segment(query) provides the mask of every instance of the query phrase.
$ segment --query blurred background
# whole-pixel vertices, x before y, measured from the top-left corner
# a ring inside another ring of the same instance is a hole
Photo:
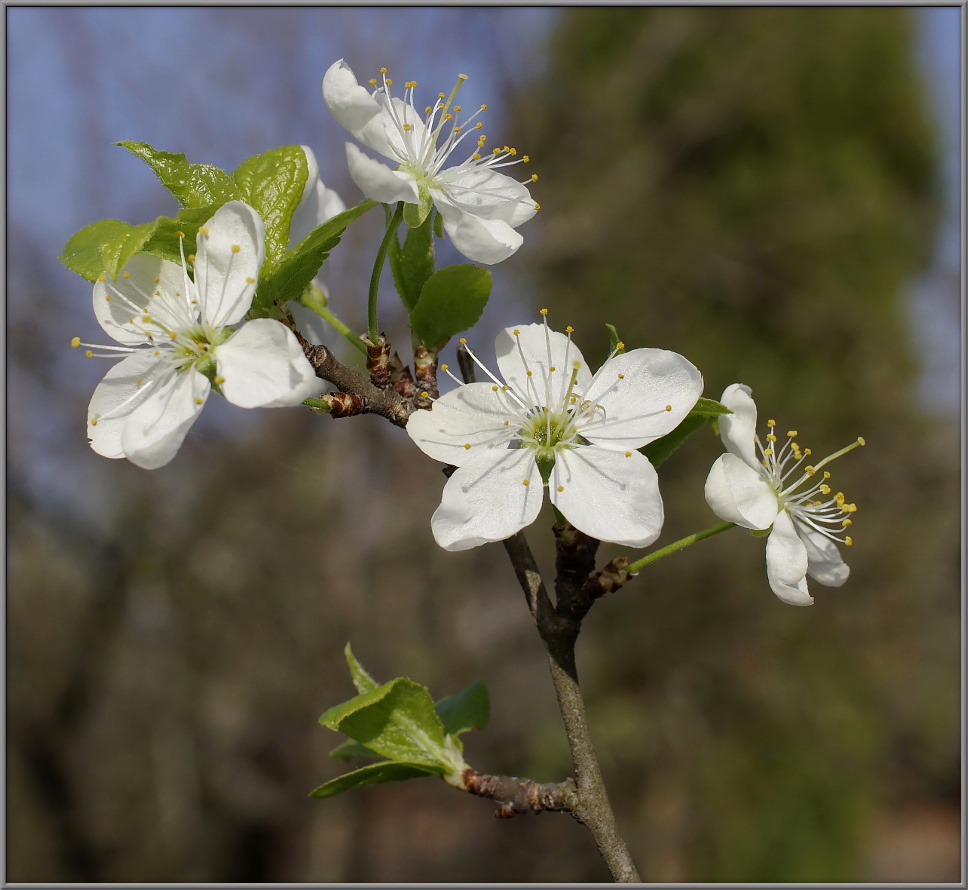
[[[298,411],[243,411],[212,400],[173,463],[154,473],[94,455],[83,436],[87,400],[108,366],[69,349],[70,338],[105,340],[90,311],[90,286],[56,262],[69,235],[102,217],[141,222],[176,209],[147,167],[111,143],[132,138],[231,170],[248,156],[285,143],[313,146],[323,178],[351,204],[360,199],[345,170],[344,132],[327,114],[318,89],[324,70],[342,56],[364,81],[382,65],[433,95],[466,72],[463,105],[488,102],[486,133],[531,155],[541,213],[523,228],[524,248],[494,270],[495,296],[470,340],[489,362],[494,333],[548,305],[557,328],[571,323],[589,360],[604,358],[610,321],[629,345],[678,350],[703,369],[709,398],[737,380],[751,385],[760,408],[822,455],[863,434],[869,446],[837,462],[833,479],[859,507],[847,586],[811,586],[817,603],[805,611],[780,604],[766,584],[763,542],[731,532],[656,564],[588,616],[577,652],[594,732],[618,819],[647,882],[952,882],[960,879],[959,147],[959,8],[281,9],[15,8],[7,9],[7,880],[19,882],[572,882],[609,880],[586,831],[562,815],[495,821],[491,806],[431,779],[310,801],[307,792],[344,769],[326,753],[340,738],[315,723],[320,712],[353,694],[341,653],[346,640],[379,681],[407,674],[443,697],[482,677],[492,692],[491,726],[465,739],[467,760],[480,770],[558,781],[572,769],[541,646],[499,545],[448,555],[434,546],[428,525],[445,477],[400,431],[371,416],[343,422]],[[702,481],[721,447],[706,430],[662,467],[666,543],[717,521],[702,499]],[[349,232],[327,271],[335,311],[359,329],[381,220],[371,213]],[[388,282],[381,320],[394,343],[409,339]],[[551,577],[550,515],[542,514],[529,538]]]

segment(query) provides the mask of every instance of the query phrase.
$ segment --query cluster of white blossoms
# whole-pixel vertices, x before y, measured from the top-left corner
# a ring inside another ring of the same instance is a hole
[[[435,540],[446,550],[462,550],[509,537],[537,519],[546,486],[551,502],[572,525],[594,538],[641,548],[658,538],[664,518],[656,471],[638,449],[673,430],[695,405],[702,391],[702,374],[680,354],[658,349],[616,350],[594,375],[571,338],[572,328],[563,334],[550,330],[545,316],[543,323],[504,329],[495,340],[497,364],[503,380],[488,371],[471,352],[490,381],[462,384],[436,401],[431,410],[413,413],[406,428],[412,439],[429,456],[458,467],[445,486],[441,503],[431,520]]]
[[[826,586],[842,586],[850,572],[835,543],[853,544],[848,532],[857,505],[848,502],[842,492],[832,493],[829,471],[818,472],[836,458],[865,443],[862,438],[816,463],[806,462],[812,452],[796,443],[797,430],[788,430],[786,441],[780,446],[775,432],[776,420],[769,419],[765,445],[755,432],[757,411],[748,386],[736,383],[726,388],[720,401],[733,413],[719,417],[720,434],[727,451],[713,465],[704,488],[708,504],[720,518],[751,530],[770,530],[766,547],[767,574],[772,591],[784,602],[805,607],[815,602],[807,589],[806,575]]]
[[[109,371],[93,393],[88,412],[88,434],[93,450],[108,458],[126,458],[146,470],[160,467],[172,460],[214,386],[231,402],[244,408],[296,406],[317,389],[316,375],[292,332],[280,322],[269,319],[253,319],[236,328],[250,308],[265,254],[263,220],[245,203],[234,201],[225,204],[198,230],[196,254],[177,263],[145,254],[134,255],[114,281],[102,273],[93,290],[94,313],[100,325],[121,346],[100,346],[72,340],[72,346],[84,346],[88,355],[112,358],[127,356]],[[188,262],[193,264],[194,279],[188,273]]]
[[[461,123],[462,108],[453,101],[466,76],[462,75],[448,97],[442,92],[420,115],[414,105],[415,80],[405,83],[405,101],[391,96],[392,81],[381,68],[381,81],[371,80],[372,94],[359,84],[350,67],[341,59],[328,69],[322,83],[323,98],[334,116],[359,142],[393,162],[393,169],[367,156],[354,143],[345,144],[351,177],[368,198],[385,203],[400,202],[419,205],[431,200],[443,218],[443,227],[459,251],[471,261],[492,265],[505,259],[519,249],[523,239],[515,229],[534,215],[538,207],[525,185],[495,169],[529,161],[528,156],[517,157],[516,149],[507,146],[486,150],[481,122],[472,122],[487,106],[481,107]],[[469,136],[473,145],[464,158],[455,163],[451,157]],[[534,174],[526,182],[536,181]]]

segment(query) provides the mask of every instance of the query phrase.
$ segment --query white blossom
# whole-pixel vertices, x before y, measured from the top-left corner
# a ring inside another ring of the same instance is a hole
[[[657,349],[636,349],[623,354],[614,353],[594,375],[570,336],[549,330],[547,322],[502,330],[495,343],[497,362],[503,381],[478,363],[491,380],[462,385],[438,399],[430,411],[418,411],[409,418],[408,433],[425,454],[458,467],[445,485],[441,503],[431,520],[435,539],[443,549],[460,550],[507,538],[536,519],[547,486],[551,502],[573,526],[594,538],[643,548],[658,537],[664,517],[656,470],[637,449],[673,430],[695,404],[702,390],[702,376],[692,364],[675,353]]]
[[[324,100],[334,116],[359,142],[393,162],[393,170],[366,155],[351,142],[345,146],[351,176],[368,198],[385,203],[400,202],[428,206],[431,200],[443,218],[443,227],[459,251],[472,261],[488,264],[498,263],[517,251],[524,239],[515,229],[533,216],[538,207],[525,185],[495,169],[530,160],[526,154],[518,159],[516,149],[507,146],[485,149],[486,136],[480,134],[483,123],[473,121],[487,107],[483,105],[461,123],[462,108],[453,101],[466,76],[462,74],[448,99],[441,92],[421,116],[414,106],[415,80],[405,83],[405,101],[390,95],[391,80],[381,68],[381,81],[371,80],[372,94],[359,84],[350,67],[341,59],[328,69],[321,84]],[[469,136],[474,146],[460,160],[451,157]],[[534,174],[526,182],[536,181]]]
[[[245,408],[297,405],[317,389],[316,375],[291,331],[278,321],[258,318],[233,329],[250,308],[265,253],[263,220],[244,202],[225,203],[198,231],[196,255],[185,258],[183,249],[181,264],[145,254],[133,255],[115,281],[103,273],[93,288],[94,313],[102,327],[121,346],[98,346],[73,339],[72,346],[85,346],[87,355],[114,358],[125,355],[107,374],[95,390],[88,410],[88,435],[93,450],[108,458],[126,458],[146,470],[161,467],[173,458],[203,406],[214,384],[230,402]],[[194,279],[188,274],[188,262],[193,263]]]
[[[829,471],[819,472],[826,464],[865,442],[862,438],[815,464],[806,462],[812,451],[797,444],[797,430],[789,430],[783,445],[778,444],[775,419],[768,420],[769,431],[764,442],[756,434],[756,407],[749,387],[734,383],[724,391],[721,402],[734,413],[719,417],[720,434],[727,451],[713,464],[705,484],[706,501],[719,517],[751,530],[770,530],[766,547],[767,574],[772,591],[784,602],[805,607],[815,602],[807,589],[806,575],[826,586],[840,586],[846,581],[850,569],[843,561],[835,542],[853,544],[848,532],[857,505],[847,502],[843,492],[832,493]]]
[[[307,180],[301,200],[294,213],[290,226],[290,246],[294,247],[314,229],[346,210],[346,205],[336,191],[327,187],[319,177],[317,160],[311,148],[303,144],[308,170]],[[295,321],[299,332],[311,343],[320,344],[325,342],[331,329],[318,314],[300,303],[298,299],[292,299],[287,306]],[[325,299],[329,299],[329,289],[321,271],[311,283],[320,290]]]

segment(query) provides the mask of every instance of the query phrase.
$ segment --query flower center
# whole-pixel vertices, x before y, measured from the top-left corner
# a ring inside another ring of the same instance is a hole
[[[830,539],[852,545],[852,538],[846,533],[852,524],[851,514],[857,511],[856,504],[848,502],[843,492],[834,493],[828,481],[832,475],[826,469],[818,477],[818,470],[857,447],[866,444],[861,436],[854,442],[814,464],[803,464],[812,453],[810,448],[802,448],[796,440],[797,430],[788,430],[785,442],[778,446],[775,420],[771,419],[767,422],[769,429],[765,445],[757,435],[756,443],[761,455],[761,471],[776,495],[779,505],[800,522]]]

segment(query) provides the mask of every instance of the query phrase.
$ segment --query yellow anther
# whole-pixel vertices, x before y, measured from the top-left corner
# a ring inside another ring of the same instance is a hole
[[[507,392],[509,388],[505,385],[501,387],[502,391]]]
[[[391,85],[394,83],[393,82],[392,78],[386,78],[385,81],[387,85]]]
[[[771,442],[775,442],[777,441],[776,436],[772,434],[768,434],[766,437],[767,441]]]
[[[420,392],[420,397],[425,399],[430,397],[429,396],[429,392],[425,391]]]
[[[512,332],[514,336],[519,336],[520,332],[516,329]]]
[[[214,383],[217,385],[222,385],[225,381],[225,380],[224,376],[216,376],[214,379]]]
[[[466,338],[462,338],[464,337],[460,338],[459,343],[462,345],[466,345],[467,341]]]
[[[776,421],[772,419],[767,420],[767,425],[772,427],[776,425]]]
[[[764,455],[768,456],[773,454],[773,449],[771,448],[767,448],[765,449],[764,450]]]
[[[176,236],[180,239],[184,238],[185,237],[184,232],[180,231],[176,231]],[[198,231],[203,234],[203,232],[202,228]]]
[[[517,152],[516,148],[512,147],[506,149],[509,153],[512,156],[516,156]]]
[[[72,338],[71,343],[71,347],[73,348],[77,348],[80,344],[80,340],[78,336],[76,336]]]
[[[123,275],[124,280],[125,279],[129,279],[131,277],[130,274],[131,273],[125,272]]]
[[[526,371],[526,376],[530,377],[533,376],[532,372],[529,370]]]
[[[430,106],[426,106],[425,109],[425,114],[429,115],[432,111],[432,109]]]
[[[196,254],[189,254],[186,259],[190,262],[194,262],[196,258]],[[157,284],[157,279],[156,282]]]
[[[626,451],[625,454],[626,458],[631,457],[631,453],[630,451]]]
[[[254,284],[255,283],[255,279],[251,277],[247,277],[246,279],[246,283],[250,284]]]
[[[477,153],[476,153],[472,155],[473,160],[479,160],[481,159],[481,155]]]
[[[554,372],[557,370],[556,366],[550,366],[549,368],[549,372]]]
[[[529,155],[524,155],[521,160],[525,163],[529,163],[530,159]]]
[[[625,343],[621,341],[617,342],[615,349],[616,348],[617,350],[621,350],[625,348]]]
[[[154,282],[155,284],[159,284],[160,282],[160,278],[156,278]]]
[[[455,105],[454,107],[454,111],[457,112],[458,112],[462,111],[462,106],[458,105]]]
[[[479,137],[478,143],[479,145],[483,145],[487,138],[487,136],[483,134]]]
[[[156,356],[160,355],[160,350],[155,349],[153,354]]]
[[[486,111],[488,108],[487,104],[483,104],[480,106],[480,110],[482,111]]]
[[[527,486],[530,484],[530,480],[528,479],[523,480],[523,485]]]
[[[569,334],[574,332],[574,328],[572,326],[568,325],[565,329],[566,333],[570,333]]]
[[[439,367],[442,371],[446,371],[450,368],[448,364],[443,364]]]
[[[465,450],[470,450],[471,448],[471,444],[466,442],[464,446]]]
[[[475,126],[475,129],[480,129],[483,127],[483,123],[482,122],[478,122]]]
[[[88,350],[85,351],[85,356],[89,358],[93,356],[93,355],[92,351],[88,349]]]
[[[798,434],[799,433],[795,430],[789,430],[791,431],[787,431],[787,436],[791,438],[795,438]]]
[[[831,493],[831,489],[830,486],[823,483],[819,489],[822,494],[827,495]]]
[[[831,473],[828,471],[824,471],[823,476],[824,479],[828,479],[831,478]]]
[[[847,536],[844,540],[844,544],[847,546],[852,546],[853,542],[851,537]]]
[[[548,308],[541,308],[543,309],[539,310],[540,314],[543,316],[547,316],[548,312]]]
[[[562,492],[564,490],[564,486],[559,485],[558,487],[557,485],[557,490],[558,492]]]
[[[170,332],[170,337],[172,340],[176,340],[178,336],[177,332],[173,331]]]
[[[493,149],[492,154],[496,156],[501,154],[501,150],[500,148],[497,148]]]
[[[811,465],[807,465],[804,470],[807,475],[813,475],[816,471],[815,467]]]
[[[106,294],[105,296],[105,300],[109,302],[111,301],[112,297],[110,294]]]
[[[538,180],[538,175],[536,174],[532,174],[531,177],[531,181],[533,182],[537,182]]]
[[[242,250],[241,249],[240,245],[234,244],[231,249],[233,254],[234,253],[238,253]]]
[[[535,211],[540,210],[541,205],[537,202],[535,202],[534,207]]]
[[[843,508],[842,508],[845,512],[852,513],[856,512],[857,508],[856,504],[850,503],[852,504],[845,504]]]
[[[372,86],[374,86],[377,84],[377,80],[374,78],[369,80],[369,84]]]
[[[199,397],[195,397],[194,400],[196,404],[200,405],[204,403],[203,399]]]
[[[668,405],[664,408],[667,412],[671,412],[672,410],[672,405]]]
[[[461,128],[459,126],[455,126],[452,131],[456,134],[458,134],[461,132]]]
[[[841,522],[842,527],[846,528],[852,525],[852,521],[848,517]]]
[[[572,365],[575,370],[576,370],[580,369],[581,365],[580,361],[576,359],[572,361]]]
[[[862,437],[858,437],[857,442],[858,444],[862,446],[866,445],[866,440]]]
[[[386,74],[388,69],[385,67],[381,67],[378,71],[382,74]]]
[[[625,375],[623,374],[618,374],[618,379],[624,379],[625,377]]]
[[[137,378],[136,383],[138,386],[142,386],[143,385],[143,381],[142,379],[138,379]]]
[[[439,92],[438,94],[438,98],[440,99],[444,99],[445,98],[445,94],[443,92]]]
[[[206,227],[203,226],[198,229],[198,233],[202,235],[208,235],[210,230]]]
[[[808,455],[812,454],[812,450],[808,448],[807,448],[803,450],[803,455]]]
[[[499,389],[498,385],[493,385],[492,387],[492,391],[497,392],[499,391]]]
[[[96,426],[98,422],[98,418],[95,417],[90,420],[92,426]]]

